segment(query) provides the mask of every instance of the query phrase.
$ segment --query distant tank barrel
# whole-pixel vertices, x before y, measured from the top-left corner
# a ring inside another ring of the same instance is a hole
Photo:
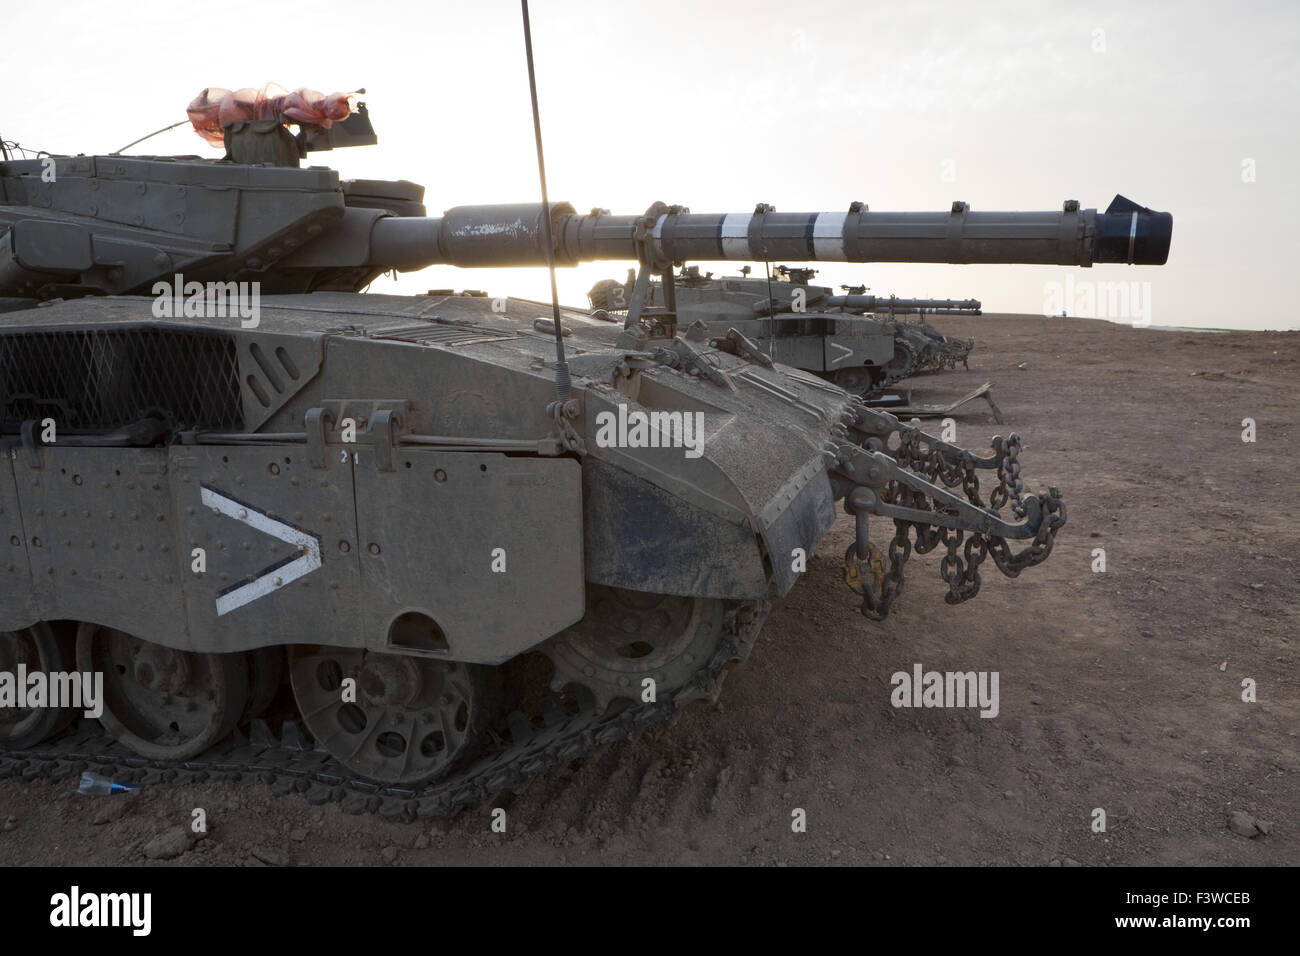
[[[921,312],[943,314],[966,314],[980,311],[982,303],[978,300],[953,300],[902,298],[856,294],[856,295],[831,296],[817,303],[818,308],[833,308],[856,312],[890,311],[909,314]]]
[[[872,212],[856,202],[848,212],[780,213],[761,207],[753,213],[703,214],[670,211],[651,216],[611,215],[599,210],[579,215],[565,202],[550,208],[557,264],[570,265],[593,260],[639,260],[641,249],[660,262],[727,260],[1048,264],[1086,266],[1096,263],[1164,264],[1168,256],[1173,218],[1117,196],[1105,212],[1083,208],[1069,200],[1059,212],[977,212],[955,202],[949,212]],[[467,267],[546,266],[540,203],[456,207],[433,218],[388,217],[375,220],[371,234],[371,264],[407,269],[439,264]]]

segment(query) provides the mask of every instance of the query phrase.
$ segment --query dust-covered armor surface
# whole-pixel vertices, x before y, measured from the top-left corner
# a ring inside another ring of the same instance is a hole
[[[258,139],[253,162],[81,156],[0,163],[0,400],[3,404],[0,516],[8,556],[0,570],[0,671],[102,676],[99,720],[29,699],[0,700],[0,773],[66,773],[90,766],[136,781],[250,775],[321,800],[405,817],[474,802],[716,692],[728,664],[749,654],[770,601],[790,591],[842,505],[857,521],[844,572],[868,619],[883,618],[901,591],[907,555],[946,545],[942,572],[953,603],[975,596],[986,557],[1010,577],[1046,558],[1066,515],[1059,491],[1029,492],[1020,476],[1018,436],[999,438],[980,456],[900,423],[816,376],[774,361],[739,329],[718,335],[678,317],[672,263],[711,258],[1023,262],[1164,261],[1170,217],[1118,200],[1103,214],[1068,203],[1060,213],[871,213],[857,203],[846,213],[697,215],[660,204],[632,217],[551,207],[556,260],[627,259],[641,266],[623,327],[568,310],[561,315],[569,361],[559,401],[553,341],[538,303],[462,295],[358,295],[377,274],[432,265],[545,265],[539,204],[459,207],[427,218],[421,188],[406,182],[341,182],[332,170],[265,164],[287,150]],[[663,306],[645,303],[651,275],[666,283]],[[889,526],[887,554],[869,532]],[[250,123],[247,136],[279,135]]]

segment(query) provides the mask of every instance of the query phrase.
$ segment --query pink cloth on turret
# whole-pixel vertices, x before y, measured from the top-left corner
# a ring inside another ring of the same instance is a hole
[[[247,120],[275,119],[286,125],[293,123],[309,123],[327,129],[335,122],[346,119],[355,109],[353,95],[338,92],[326,95],[314,90],[302,88],[289,92],[275,84],[268,84],[259,89],[245,88],[234,91],[221,88],[207,88],[188,105],[187,113],[195,131],[212,145],[220,147],[224,142],[222,127],[230,123]]]

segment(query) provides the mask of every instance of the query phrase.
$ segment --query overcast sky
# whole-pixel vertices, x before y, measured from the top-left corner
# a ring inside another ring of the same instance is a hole
[[[825,284],[863,283],[879,294],[982,299],[987,311],[1043,312],[1054,282],[1136,282],[1154,324],[1300,329],[1300,2],[987,2],[873,3],[835,0],[618,3],[534,0],[532,21],[551,196],[576,206],[639,214],[654,200],[687,205],[695,212],[746,212],[762,200],[783,211],[839,211],[858,199],[875,209],[945,210],[957,198],[977,209],[1058,209],[1065,198],[1103,210],[1116,192],[1174,216],[1173,250],[1165,267],[1102,266],[1084,270],[1041,266],[825,265]],[[66,0],[59,4],[6,5],[4,138],[56,153],[104,153],[183,116],[186,104],[204,87],[307,86],[326,92],[363,87],[381,145],[313,155],[348,177],[403,178],[423,183],[430,211],[471,203],[537,200],[538,191],[518,1],[335,2],[136,0],[124,5]],[[395,288],[411,292],[450,286],[537,298],[549,298],[544,270],[473,271],[442,267],[402,276]],[[624,275],[622,263],[598,263],[560,272],[561,299],[580,306],[595,279]],[[184,126],[130,151],[220,156]]]

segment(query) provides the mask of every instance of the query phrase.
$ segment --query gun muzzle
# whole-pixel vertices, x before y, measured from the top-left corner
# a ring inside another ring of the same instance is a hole
[[[1172,215],[1143,207],[1120,195],[1116,196],[1105,212],[1097,216],[1097,237],[1095,243],[1094,262],[1123,263],[1141,265],[1162,265],[1166,263],[1171,242],[1172,228]]]

